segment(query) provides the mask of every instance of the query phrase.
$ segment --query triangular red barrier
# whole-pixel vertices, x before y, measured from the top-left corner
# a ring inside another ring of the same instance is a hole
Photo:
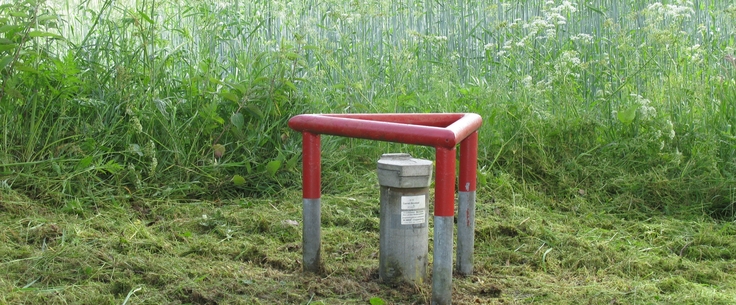
[[[376,140],[401,143],[450,148],[455,146],[481,126],[482,119],[479,115],[472,113],[403,113],[399,114],[309,114],[297,115],[289,120],[289,127],[297,131]]]

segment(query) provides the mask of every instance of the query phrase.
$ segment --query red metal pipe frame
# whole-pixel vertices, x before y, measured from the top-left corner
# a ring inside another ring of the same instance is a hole
[[[289,126],[294,130],[319,134],[324,134],[410,144],[449,148],[454,147],[481,126],[482,119],[479,115],[471,113],[451,113],[449,114],[344,114],[340,115],[314,114],[297,115],[289,120]]]
[[[290,128],[303,132],[303,199],[319,199],[321,195],[321,183],[320,134],[327,134],[350,137],[431,146],[436,147],[436,181],[435,216],[454,216],[454,210],[456,145],[460,142],[460,161],[459,190],[468,192],[476,190],[477,172],[477,161],[478,129],[482,121],[479,115],[471,113],[434,113],[430,114],[308,114],[298,115],[289,120]]]
[[[351,114],[329,115],[298,115],[289,120],[289,127],[303,133],[303,199],[319,199],[321,195],[321,163],[320,134],[325,134],[429,146],[436,147],[435,207],[434,215],[441,220],[454,216],[454,210],[456,159],[456,146],[460,143],[460,191],[471,192],[476,190],[478,131],[483,120],[478,114]],[[451,289],[451,271],[437,269],[436,277],[447,282],[433,283],[433,300],[437,297],[449,304]],[[434,249],[439,253],[447,256],[451,265],[452,230],[449,230],[449,240],[441,240],[442,249]],[[319,260],[319,232],[315,240],[309,240],[317,245],[317,255],[311,259]],[[435,292],[435,286],[441,286],[442,292]],[[435,239],[435,248],[439,245]]]
[[[416,114],[394,113],[390,113],[386,114],[318,114],[314,116],[324,116],[341,118],[374,121],[378,122],[393,123],[419,125],[441,127],[446,127],[450,125],[465,116],[467,114],[459,113],[432,113]]]

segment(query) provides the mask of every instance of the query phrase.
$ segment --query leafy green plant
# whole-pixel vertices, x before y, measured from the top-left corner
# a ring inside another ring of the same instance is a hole
[[[382,305],[386,304],[384,300],[379,297],[372,297],[369,299],[369,303],[372,305]]]

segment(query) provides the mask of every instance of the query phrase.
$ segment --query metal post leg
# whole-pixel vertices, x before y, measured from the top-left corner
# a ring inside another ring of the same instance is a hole
[[[321,193],[320,189],[321,181],[320,135],[307,132],[303,132],[303,170],[302,174],[303,188],[303,272],[311,272],[318,273],[322,270],[321,257]]]
[[[478,132],[476,131],[467,137],[460,145],[460,178],[458,200],[458,220],[457,253],[456,270],[463,275],[471,275],[473,271],[474,237],[477,170],[477,158]]]
[[[434,250],[432,284],[432,304],[442,305],[451,304],[452,296],[452,263],[454,202],[455,184],[455,158],[456,152],[455,148],[450,149],[444,148],[436,148],[436,170],[435,193],[434,242]]]

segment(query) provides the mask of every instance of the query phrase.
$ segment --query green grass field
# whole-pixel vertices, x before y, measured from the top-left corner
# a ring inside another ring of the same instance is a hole
[[[477,112],[485,119],[480,133],[475,275],[453,279],[453,298],[457,304],[732,304],[736,302],[736,174],[736,40],[736,5],[723,1],[618,2],[614,1],[348,1],[342,0],[250,1],[246,3],[179,1],[56,1],[26,0],[0,4],[0,262],[0,304],[428,304],[432,285],[388,286],[378,281],[378,190],[374,164],[383,152],[407,152],[419,158],[433,159],[433,148],[323,136],[323,248],[326,270],[318,275],[301,273],[301,136],[287,128],[288,118],[303,113]]]

